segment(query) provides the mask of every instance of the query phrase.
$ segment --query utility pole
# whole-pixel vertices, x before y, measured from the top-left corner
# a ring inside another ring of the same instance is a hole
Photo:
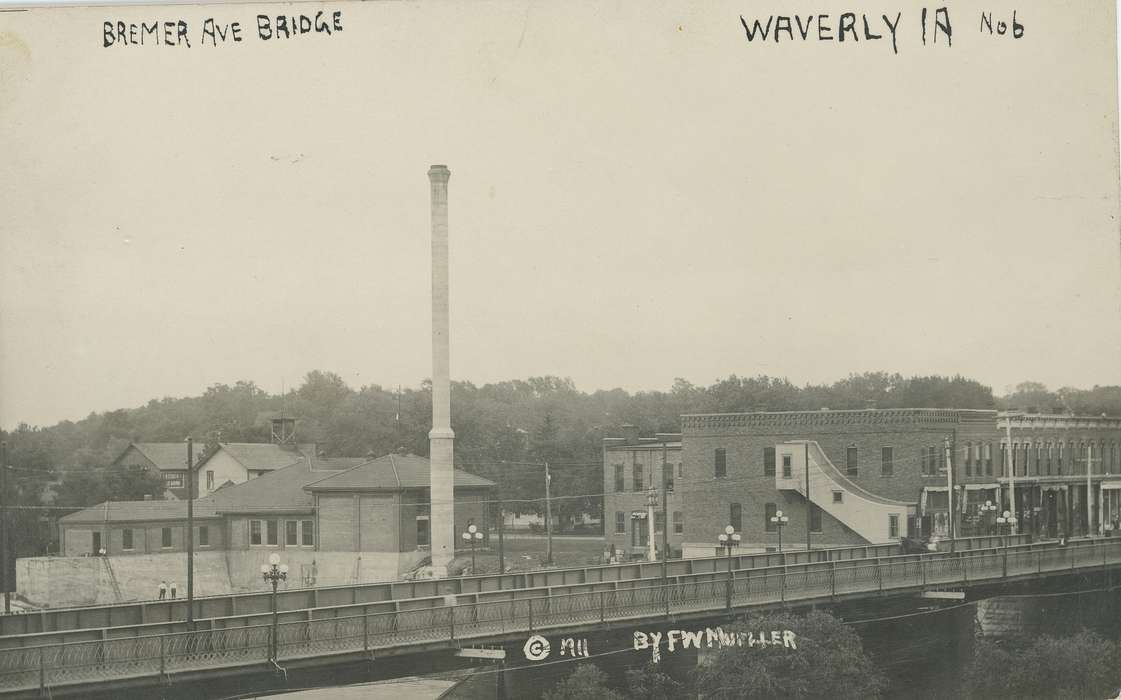
[[[657,489],[652,485],[647,493],[647,533],[648,537],[647,550],[647,560],[651,562],[656,561],[656,542],[654,509],[658,499]]]
[[[662,481],[662,499],[663,533],[662,576],[663,584],[668,583],[669,532],[670,525],[668,515],[668,479],[666,471],[668,462],[668,447],[666,442],[663,442]]]
[[[549,470],[548,462],[544,462],[545,474],[545,484],[546,518],[547,550],[546,564],[550,566],[553,562],[552,528],[551,507],[551,497],[550,492],[551,476]]]
[[[8,555],[7,499],[7,445],[5,441],[0,443],[0,567],[2,567],[2,574],[0,574],[0,586],[3,590],[4,604],[4,613],[11,613]]]
[[[1011,456],[1012,445],[1011,428],[1011,421],[1012,417],[1011,413],[1007,413],[1005,418],[1006,420],[1006,433],[1007,439],[1005,453],[1005,463],[1007,472],[1009,479],[1010,514],[1013,519],[1011,530],[1012,535],[1018,534],[1018,520],[1016,512],[1015,476]]]
[[[188,631],[194,629],[193,607],[194,593],[194,561],[193,514],[194,486],[193,440],[189,435],[186,440],[187,444],[187,480],[188,490],[187,513],[187,622]]]
[[[1085,502],[1086,518],[1086,533],[1088,536],[1093,534],[1092,512],[1092,506],[1094,502],[1092,487],[1092,479],[1093,445],[1091,440],[1087,447],[1086,476],[1087,493]]]
[[[804,443],[805,453],[805,461],[804,465],[805,483],[806,513],[806,525],[807,529],[806,533],[807,555],[811,550],[811,532],[812,512],[813,506],[810,497],[809,462],[809,455],[808,442]]]
[[[506,463],[504,459],[500,466],[500,478],[498,506],[498,539],[499,573],[500,575],[505,573],[504,558],[504,504],[501,495],[501,489],[504,488],[506,477]]]
[[[955,532],[953,475],[952,458],[949,439],[947,436],[944,440],[944,456],[946,468],[948,493],[948,530],[951,541],[951,553],[954,552],[956,534]]]

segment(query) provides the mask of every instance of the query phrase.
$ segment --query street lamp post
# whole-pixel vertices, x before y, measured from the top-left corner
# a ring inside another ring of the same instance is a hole
[[[989,513],[995,513],[997,507],[991,500],[987,500],[984,504],[980,506],[981,516],[985,525],[986,533],[991,536],[992,534],[993,527],[990,521]]]
[[[1011,532],[1015,526],[1017,519],[1010,511],[1005,510],[1002,515],[996,518],[996,522],[1000,528],[1002,537],[1002,546],[1007,547],[1007,534]]]
[[[483,532],[479,532],[476,525],[472,524],[468,526],[467,531],[462,533],[462,539],[470,545],[472,561],[472,567],[471,572],[474,576],[476,572],[476,544],[484,539]]]
[[[271,603],[272,615],[272,628],[270,638],[269,660],[276,664],[278,654],[278,623],[277,592],[279,581],[286,581],[289,568],[287,564],[280,564],[279,554],[274,553],[269,556],[269,564],[262,564],[260,568],[264,582],[271,583],[272,589]]]
[[[789,517],[784,515],[781,510],[777,510],[775,516],[770,517],[770,521],[777,528],[778,536],[778,551],[782,553],[782,529],[789,523]]]
[[[740,535],[735,532],[734,526],[728,525],[723,533],[718,534],[718,544],[725,549],[728,562],[728,576],[726,584],[726,606],[729,613],[732,608],[732,600],[733,576],[731,554],[733,548],[738,546],[741,539]]]

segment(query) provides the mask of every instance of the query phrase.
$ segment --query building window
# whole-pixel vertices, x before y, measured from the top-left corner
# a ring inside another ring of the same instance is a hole
[[[813,533],[822,533],[822,511],[816,504],[810,503],[810,531]]]
[[[1056,475],[1062,475],[1063,471],[1064,451],[1064,444],[1061,440],[1058,442],[1057,465]]]
[[[921,450],[921,473],[924,475],[930,475],[928,448],[924,446]]]
[[[669,463],[665,463],[662,468],[665,485],[667,492],[674,492],[674,472],[673,465]]]
[[[1000,459],[999,476],[1005,476],[1006,474],[1008,457],[1007,452],[1008,447],[1007,443],[1002,442],[1000,448]]]
[[[660,512],[655,512],[655,524],[654,528],[656,532],[660,533],[664,531],[665,527],[665,522],[664,513]]]
[[[782,457],[782,476],[784,479],[788,479],[792,477],[792,456],[788,454],[784,454]]]
[[[777,524],[771,521],[771,517],[775,517],[777,510],[777,505],[774,503],[766,503],[764,511],[764,524],[766,532],[775,532],[777,529]]]
[[[888,533],[889,538],[894,539],[899,537],[899,514],[889,514]]]
[[[122,532],[122,550],[134,550],[133,539],[133,533],[132,529],[124,529]]]
[[[206,487],[207,491],[212,491],[214,488],[214,470],[207,470],[206,475]]]
[[[881,476],[893,476],[893,447],[881,447]]]
[[[276,520],[267,520],[266,523],[266,544],[270,546],[276,546],[278,543],[278,524]]]
[[[172,530],[168,527],[164,527],[161,531],[161,548],[170,548],[172,545]]]
[[[416,518],[416,539],[418,547],[426,547],[430,545],[429,534],[429,516],[425,515],[418,515]]]
[[[740,503],[732,503],[730,506],[730,524],[736,532],[740,532],[742,529],[742,507]]]
[[[250,532],[250,545],[259,545],[263,544],[261,522],[260,520],[249,520]]]
[[[679,535],[683,534],[684,529],[683,514],[681,511],[673,511],[673,533]]]
[[[615,492],[621,492],[625,491],[625,479],[624,474],[625,468],[622,463],[614,465],[614,472]]]
[[[714,455],[714,471],[715,477],[720,478],[726,477],[727,471],[726,452],[725,448],[716,448]]]
[[[298,522],[289,520],[290,521],[285,521],[285,546],[297,546],[299,541],[299,526]]]
[[[313,520],[303,520],[301,523],[301,544],[304,546],[315,546],[315,541],[314,537],[315,533]]]
[[[967,443],[965,451],[965,473],[967,477],[972,475],[972,443]]]
[[[848,476],[858,476],[858,452],[856,446],[849,446],[846,451],[846,468]]]
[[[992,451],[992,443],[988,443],[983,446],[984,450],[985,474],[989,476],[993,476]]]
[[[775,476],[776,456],[776,452],[774,447],[764,447],[764,476]]]
[[[199,540],[199,546],[209,546],[209,530],[208,526],[201,526],[198,528]]]
[[[843,503],[843,491],[832,491],[832,499],[833,503]]]
[[[683,478],[683,462],[679,461],[676,465],[677,471],[677,476],[679,479]]]
[[[615,534],[626,534],[626,517],[625,513],[621,511],[617,511],[615,514]]]
[[[1039,475],[1042,474],[1043,462],[1043,450],[1042,443],[1037,443],[1036,447],[1035,466],[1035,475]]]
[[[638,459],[636,455],[636,460],[633,466],[633,491],[642,491],[644,487],[644,482],[643,465],[637,461]]]

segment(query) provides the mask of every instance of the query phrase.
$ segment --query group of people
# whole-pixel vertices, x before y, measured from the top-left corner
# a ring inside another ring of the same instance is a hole
[[[169,592],[171,600],[177,598],[177,583],[173,581],[169,584],[166,580],[162,580],[158,587],[159,591],[159,599],[163,600],[167,598]]]

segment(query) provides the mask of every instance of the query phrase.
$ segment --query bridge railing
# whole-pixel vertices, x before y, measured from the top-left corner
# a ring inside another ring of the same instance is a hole
[[[275,632],[278,663],[293,659],[500,637],[510,634],[662,617],[671,614],[729,611],[757,605],[836,598],[840,596],[998,580],[1009,577],[1121,565],[1121,537],[1058,547],[971,551],[952,556],[809,563],[710,574],[651,586],[587,591],[503,600],[469,601],[463,604],[279,622]],[[164,679],[178,673],[229,667],[262,666],[268,661],[274,633],[270,623],[247,626],[0,650],[0,692],[56,688],[136,678]]]

